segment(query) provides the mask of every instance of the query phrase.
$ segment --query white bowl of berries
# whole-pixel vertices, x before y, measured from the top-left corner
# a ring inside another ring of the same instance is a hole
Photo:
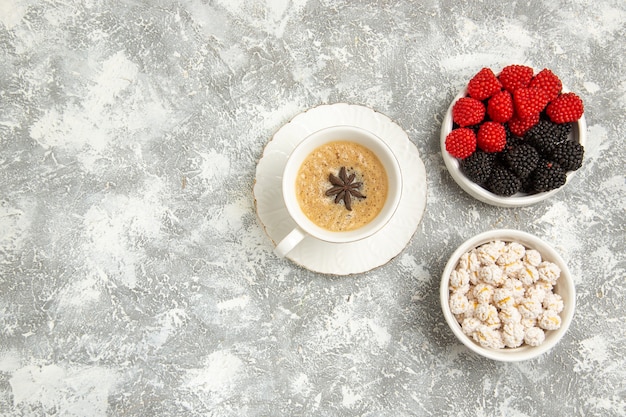
[[[552,349],[565,335],[573,319],[576,301],[575,287],[570,271],[558,252],[540,238],[522,231],[499,229],[478,234],[461,244],[450,257],[443,271],[440,287],[440,302],[445,319],[455,336],[472,351],[492,360],[513,362],[532,359]]]
[[[443,120],[440,139],[443,160],[452,177],[463,190],[478,200],[495,206],[512,207],[532,205],[555,194],[568,182],[582,165],[586,138],[586,126],[583,103],[579,96],[563,88],[561,80],[547,68],[535,73],[532,68],[521,65],[510,65],[503,68],[497,75],[489,68],[482,68],[454,99]]]

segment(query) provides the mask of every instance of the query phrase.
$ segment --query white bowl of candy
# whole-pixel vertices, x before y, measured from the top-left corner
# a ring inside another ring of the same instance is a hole
[[[573,176],[582,165],[587,128],[585,119],[583,101],[575,94],[566,90],[557,76],[547,68],[535,73],[534,69],[521,65],[508,65],[497,74],[488,68],[484,68],[473,76],[453,100],[446,113],[441,127],[440,144],[444,163],[456,183],[466,192],[482,202],[501,207],[517,207],[531,205],[546,199],[558,192]]]
[[[566,333],[573,319],[576,299],[574,282],[567,266],[559,254],[548,244],[536,236],[517,230],[498,229],[482,233],[467,240],[454,251],[443,271],[440,289],[440,300],[445,319],[455,336],[472,351],[492,360],[513,362],[532,359],[552,349]]]

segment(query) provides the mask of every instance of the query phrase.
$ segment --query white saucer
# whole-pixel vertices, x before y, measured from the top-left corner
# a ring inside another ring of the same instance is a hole
[[[385,227],[375,234],[357,242],[342,244],[330,243],[307,237],[286,257],[302,267],[317,272],[336,275],[345,275],[365,272],[386,263],[401,252],[413,236],[423,216],[426,204],[427,188],[425,167],[416,148],[403,130],[386,116],[371,109],[362,106],[339,103],[316,107],[298,115],[278,130],[267,145],[257,166],[255,183],[253,191],[258,216],[267,234],[275,244],[288,234],[295,226],[288,213],[283,201],[281,188],[282,172],[288,157],[297,144],[310,134],[323,128],[338,125],[349,125],[368,130],[383,139],[393,150],[399,162],[403,177],[403,189],[400,204],[394,216]]]

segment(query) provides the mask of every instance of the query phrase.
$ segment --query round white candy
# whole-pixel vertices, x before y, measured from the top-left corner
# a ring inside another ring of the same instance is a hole
[[[461,324],[462,330],[466,335],[471,336],[476,330],[479,326],[483,325],[481,321],[478,319],[474,317],[469,317],[471,318],[465,318],[462,322]]]
[[[488,348],[496,349],[500,349],[504,347],[504,344],[502,340],[502,336],[500,332],[489,327],[485,325],[481,325],[473,332],[472,337],[482,346]]]
[[[522,317],[518,309],[513,307],[504,309],[499,312],[499,317],[502,323],[506,324],[511,323],[521,323]]]
[[[560,276],[561,271],[559,267],[555,264],[550,262],[544,261],[537,267],[539,274],[539,278],[544,281],[545,281],[554,285]]]
[[[543,330],[537,327],[531,327],[526,330],[524,338],[525,343],[531,346],[539,346],[544,342],[545,338],[545,334]]]
[[[520,312],[523,318],[532,319],[536,318],[543,311],[542,306],[540,302],[534,299],[530,298],[525,298],[518,307],[519,312]]]
[[[524,246],[516,242],[511,242],[505,246],[503,252],[500,256],[495,262],[499,265],[506,265],[511,264],[523,258],[526,250]]]
[[[538,316],[538,324],[542,329],[549,330],[555,330],[561,327],[561,319],[558,313],[552,310],[545,310]]]
[[[525,335],[525,329],[521,323],[509,323],[504,325],[502,333],[502,338],[505,346],[513,348],[518,347],[523,343]]]
[[[547,293],[543,300],[543,305],[544,309],[554,311],[558,313],[562,312],[564,307],[564,303],[562,298],[559,294],[553,293]]]
[[[499,286],[504,283],[504,276],[503,271],[498,265],[493,264],[482,267],[479,271],[479,278],[485,283],[489,284],[493,286]]]
[[[453,314],[463,314],[469,307],[470,303],[465,294],[457,292],[453,292],[450,296],[449,302],[450,310]]]
[[[470,283],[469,275],[467,271],[463,269],[459,269],[457,270],[453,270],[450,276],[449,280],[450,284],[450,288],[455,291],[465,293],[469,290],[469,281]]]
[[[472,293],[475,299],[480,303],[486,304],[491,303],[494,291],[494,289],[492,285],[485,283],[479,283],[473,289]]]
[[[527,249],[524,258],[525,263],[529,264],[536,267],[542,262],[542,258],[540,253],[536,250],[532,249]]]
[[[501,323],[498,314],[496,307],[490,304],[480,303],[475,310],[475,316],[485,324],[493,328],[499,327]]]
[[[514,303],[514,298],[512,293],[509,289],[505,288],[498,288],[494,290],[493,299],[495,306],[501,310],[506,309],[513,307]]]

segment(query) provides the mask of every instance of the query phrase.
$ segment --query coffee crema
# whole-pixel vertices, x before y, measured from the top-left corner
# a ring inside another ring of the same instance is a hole
[[[384,167],[376,155],[370,149],[355,142],[338,140],[324,144],[311,152],[305,159],[299,169],[295,184],[296,197],[302,211],[313,223],[325,229],[336,232],[355,230],[371,222],[381,211],[385,203],[388,192],[388,178]],[[362,182],[359,190],[366,198],[352,199],[352,210],[347,210],[343,203],[335,203],[335,196],[326,196],[326,192],[333,186],[328,180],[331,173],[337,176],[341,167],[345,167],[349,174],[356,174],[354,182]]]

